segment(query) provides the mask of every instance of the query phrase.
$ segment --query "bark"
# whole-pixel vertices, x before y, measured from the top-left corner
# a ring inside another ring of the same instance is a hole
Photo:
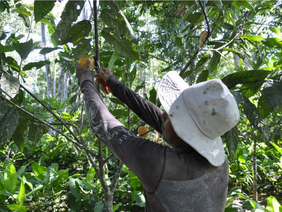
[[[68,88],[69,82],[68,84],[69,80],[69,70],[68,68],[66,74],[65,72],[64,83],[63,95],[62,100],[63,102],[66,101],[66,100],[68,96]]]
[[[51,74],[50,65],[45,65],[46,76],[47,88],[46,87],[47,98],[50,98],[52,96],[51,79]],[[42,41],[44,44],[45,47],[46,45],[45,28],[45,26],[42,22],[41,25],[41,29]],[[44,60],[48,60],[47,56],[45,54],[44,56]]]
[[[60,71],[60,76],[58,86],[58,99],[62,99],[63,97],[64,82],[65,72],[64,74],[64,70],[62,67]]]

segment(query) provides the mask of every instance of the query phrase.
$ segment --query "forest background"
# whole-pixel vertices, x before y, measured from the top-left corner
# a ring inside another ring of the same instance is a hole
[[[74,65],[82,55],[92,55],[101,67],[107,67],[123,82],[139,94],[159,105],[155,89],[162,76],[170,70],[175,70],[190,84],[219,77],[230,88],[238,103],[241,114],[240,123],[222,136],[230,166],[230,179],[226,212],[256,211],[281,212],[282,188],[282,131],[281,127],[282,95],[282,53],[281,10],[282,2],[276,1],[203,0],[187,1],[66,1],[0,0],[0,164],[0,211],[135,211],[144,211],[145,202],[142,187],[137,177],[129,170],[96,138],[91,134],[85,112],[82,98],[75,76]],[[122,103],[110,94],[106,95],[101,88],[101,94],[112,113],[137,135],[137,127],[146,125]],[[147,139],[166,145],[158,133],[151,130]]]

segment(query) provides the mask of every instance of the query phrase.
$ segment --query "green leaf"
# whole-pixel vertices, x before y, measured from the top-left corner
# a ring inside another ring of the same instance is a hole
[[[80,199],[81,197],[80,191],[79,188],[79,181],[78,179],[70,178],[69,182],[69,186],[71,193],[76,199]]]
[[[224,134],[225,139],[227,146],[227,147],[229,154],[230,159],[233,160],[238,146],[239,140],[239,136],[238,138],[239,132],[239,131],[237,127],[236,126]]]
[[[78,42],[89,34],[91,30],[91,25],[90,21],[86,20],[84,20],[79,22],[73,26],[72,26],[70,34],[70,40],[73,44],[77,44]]]
[[[271,113],[272,110],[267,102],[265,95],[262,93],[259,99],[258,104],[258,109],[264,119],[266,117]]]
[[[127,58],[131,59],[136,60],[139,58],[139,54],[136,52],[132,50],[132,44],[130,41],[123,39],[120,38],[116,36],[111,35],[108,33],[104,31],[102,31],[102,35],[106,40],[106,41],[112,45],[113,45],[114,49],[121,55]]]
[[[71,40],[70,39],[71,30],[73,22],[75,22],[80,14],[85,2],[83,1],[68,1],[63,12],[61,16],[61,20],[57,26],[55,31],[52,37],[56,42],[57,45],[62,45],[67,43]]]
[[[109,70],[113,70],[112,69],[114,66],[114,64],[117,60],[119,56],[120,55],[116,52],[118,51],[114,51],[109,62],[108,66]]]
[[[14,50],[15,49],[11,46],[3,46],[0,42],[0,54],[6,52],[10,52]]]
[[[34,10],[35,22],[37,22],[41,20],[43,18],[52,10],[55,5],[55,1],[49,0],[50,1],[35,0],[34,3]]]
[[[19,116],[17,109],[13,108],[11,108],[4,116],[0,121],[1,125],[0,126],[0,144],[6,143],[11,137],[15,131],[17,127],[18,124]]]
[[[282,37],[282,32],[278,29],[275,27],[270,27],[268,28],[279,36],[277,37]]]
[[[269,137],[269,131],[265,121],[262,117],[258,110],[253,103],[249,102],[251,101],[243,95],[238,92],[234,92],[234,96],[238,104],[241,104],[244,110],[244,112],[246,116],[254,128],[256,129],[262,134],[266,137]]]
[[[150,95],[149,100],[155,104],[156,103],[157,93],[156,89],[154,87],[150,90],[149,94],[150,92]]]
[[[16,51],[20,56],[22,60],[24,60],[28,57],[29,53],[33,50],[33,39],[30,39],[29,41],[21,43],[14,39],[13,42],[13,46]]]
[[[7,206],[10,210],[14,211],[23,212],[27,212],[27,210],[25,206],[23,205],[16,204],[12,204]]]
[[[234,87],[238,84],[255,83],[259,81],[263,81],[271,72],[269,71],[257,70],[253,70],[251,71],[244,71],[238,72],[225,76],[222,80],[225,85],[230,89]]]
[[[209,73],[211,73],[215,70],[216,70],[218,64],[220,60],[221,56],[219,53],[215,52],[211,59],[210,58],[210,62],[208,67]]]
[[[143,192],[137,191],[134,192],[134,197],[135,201],[137,204],[138,205],[141,207],[145,207],[145,198]]]
[[[263,92],[265,96],[267,102],[270,108],[273,109],[277,107],[281,109],[279,110],[282,110],[282,83],[275,80],[270,79],[265,82],[265,86]]]
[[[238,8],[239,10],[240,8],[240,6],[242,6],[250,10],[254,13],[255,13],[255,11],[252,5],[246,0],[236,0],[232,1],[232,4]]]
[[[205,71],[202,71],[197,80],[197,84],[198,83],[208,80],[207,79],[209,75],[209,71],[207,70],[203,70]]]
[[[28,139],[34,143],[35,144],[39,141],[44,134],[48,132],[48,127],[47,129],[45,125],[38,124],[32,123],[29,125],[29,132]]]
[[[14,98],[17,94],[19,90],[20,86],[19,80],[16,78],[8,74],[4,73],[1,78],[0,81],[0,86],[1,90],[6,91],[4,92],[10,96],[8,97]]]
[[[17,184],[17,174],[15,166],[13,164],[9,164],[6,168],[4,172],[4,184],[7,189],[13,194],[14,190],[15,191]]]
[[[269,196],[267,199],[267,206],[266,208],[268,212],[280,212],[281,206],[280,204],[274,196]]]
[[[227,51],[232,52],[240,56],[242,54],[240,52],[233,49],[227,48],[223,48],[224,51]]]
[[[129,175],[130,183],[133,189],[138,191],[142,191],[142,189],[143,191],[142,186],[139,179],[138,178],[133,172],[130,172]]]
[[[20,118],[16,129],[14,133],[13,134],[12,139],[16,144],[20,152],[23,152],[24,144],[24,139],[25,133],[27,129],[27,121],[26,119]]]
[[[96,173],[94,168],[90,168],[87,173],[86,176],[86,180],[89,182],[93,182],[93,180],[95,176]]]
[[[39,69],[44,66],[47,65],[51,64],[50,63],[50,61],[46,60],[47,61],[42,61],[29,63],[23,67],[24,72],[25,71],[28,70],[32,70],[30,69],[35,68]]]
[[[88,54],[91,49],[91,40],[89,39],[85,39],[83,38],[78,44],[74,50],[73,49],[74,54],[74,58],[77,60],[80,60],[78,59],[85,55],[89,55]]]
[[[20,70],[20,68],[17,62],[14,58],[10,57],[5,57],[7,58],[3,58],[3,59],[9,66],[10,67],[14,70],[19,72]]]
[[[104,210],[104,204],[102,200],[98,201],[95,205],[94,210],[94,212],[103,212]]]
[[[25,199],[25,188],[23,180],[22,179],[19,192],[17,196],[17,198],[18,202],[23,203]]]
[[[268,38],[263,41],[263,42],[266,46],[271,47],[280,47],[281,49],[282,45],[282,39],[280,38]]]
[[[9,109],[9,107],[5,100],[1,98],[0,99],[0,121],[2,119]]]
[[[240,36],[238,37],[241,38],[247,39],[253,41],[261,41],[265,40],[265,38],[260,36],[252,35],[248,34],[244,34],[246,35]]]
[[[127,33],[127,28],[124,20],[122,16],[115,11],[113,10],[107,9],[103,9],[101,12],[101,18],[106,25],[114,30],[118,35],[119,36],[123,35]]]
[[[32,169],[36,177],[37,177],[41,180],[44,180],[45,177],[44,174],[45,173],[43,167],[38,164],[39,163],[33,162],[32,163]]]

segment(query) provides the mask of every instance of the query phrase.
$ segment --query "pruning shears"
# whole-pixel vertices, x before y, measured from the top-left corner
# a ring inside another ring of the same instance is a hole
[[[102,87],[106,93],[106,94],[110,94],[108,93],[112,91],[111,90],[110,88],[103,79],[99,78],[97,79],[96,79],[99,85],[100,83]],[[97,60],[95,60],[95,67],[99,74],[100,72],[103,76],[104,72],[103,71],[100,67],[99,62],[98,64]]]

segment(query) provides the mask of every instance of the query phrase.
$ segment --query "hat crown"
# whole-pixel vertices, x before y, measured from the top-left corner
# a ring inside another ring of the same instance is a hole
[[[184,101],[189,112],[195,123],[199,129],[203,134],[211,139],[215,139],[223,134],[235,126],[239,119],[239,113],[238,109],[237,104],[233,96],[230,92],[228,88],[218,79],[212,80],[196,84],[183,91],[183,95]]]

